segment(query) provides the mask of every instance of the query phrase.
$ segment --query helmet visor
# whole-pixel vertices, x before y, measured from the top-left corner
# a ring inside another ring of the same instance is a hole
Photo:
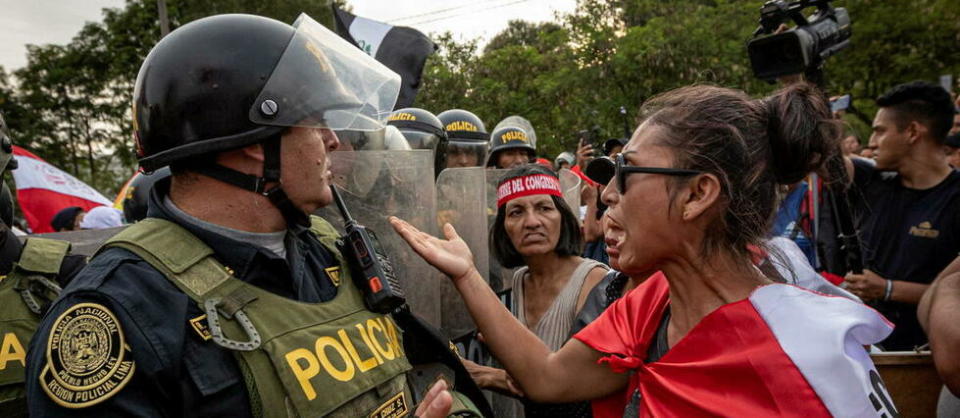
[[[420,149],[435,150],[440,142],[440,137],[434,134],[420,131],[401,129],[400,131],[406,139],[412,149]]]
[[[488,142],[470,141],[457,141],[451,139],[446,148],[445,168],[455,168],[466,167],[483,166],[488,148]]]
[[[392,110],[398,96],[401,77],[305,14],[301,14],[293,26],[297,29],[249,113],[250,120],[258,124],[288,127],[292,126],[358,130],[364,131],[381,129]]]

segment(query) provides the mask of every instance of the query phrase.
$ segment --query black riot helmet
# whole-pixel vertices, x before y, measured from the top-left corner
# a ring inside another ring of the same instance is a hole
[[[435,161],[435,177],[445,166],[446,149],[448,140],[446,131],[440,119],[430,112],[419,108],[405,108],[394,111],[388,118],[388,125],[395,126],[404,136],[412,149],[424,149],[434,151]]]
[[[122,207],[125,220],[128,223],[134,223],[146,218],[147,212],[147,205],[150,191],[156,182],[170,176],[170,171],[169,167],[164,167],[153,172],[138,172],[135,176],[124,189],[124,199],[122,202]]]
[[[497,165],[497,158],[500,152],[511,149],[519,149],[527,151],[531,163],[536,162],[536,150],[525,130],[517,127],[505,127],[494,131],[490,137],[490,147],[486,162],[486,167],[492,167]]]
[[[202,18],[176,29],[154,46],[142,65],[135,84],[133,113],[135,138],[140,165],[148,172],[172,164],[175,172],[179,166],[265,196],[281,211],[288,223],[307,225],[308,217],[290,202],[280,184],[280,141],[285,131],[292,127],[365,130],[382,129],[383,122],[396,100],[400,77],[306,15],[301,15],[292,26],[272,19],[251,15],[231,14]],[[264,146],[264,177],[248,175],[212,162],[212,154],[256,143]]]
[[[447,133],[448,143],[445,159],[445,167],[459,167],[482,166],[489,143],[489,135],[482,120],[471,112],[460,109],[451,109],[437,115]]]
[[[6,172],[17,168],[17,160],[13,157],[12,139],[10,138],[6,124],[2,114],[0,114],[0,183],[3,183],[0,187],[0,219],[7,227],[12,226],[14,209],[14,205],[11,191],[2,177]]]

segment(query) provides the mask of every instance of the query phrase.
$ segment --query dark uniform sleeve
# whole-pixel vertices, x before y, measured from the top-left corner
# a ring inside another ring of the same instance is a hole
[[[74,292],[58,301],[46,315],[30,344],[27,357],[27,396],[31,416],[161,416],[161,411],[153,408],[141,379],[134,380],[144,362],[135,360],[131,347],[141,348],[144,337],[131,323],[128,316],[107,296],[93,292]],[[83,378],[85,374],[99,377]]]
[[[149,265],[123,250],[111,250],[98,257],[78,275],[44,317],[27,353],[27,397],[31,416],[250,416],[249,403],[242,377],[230,353],[207,341],[190,327],[190,319],[202,316],[198,307]]]

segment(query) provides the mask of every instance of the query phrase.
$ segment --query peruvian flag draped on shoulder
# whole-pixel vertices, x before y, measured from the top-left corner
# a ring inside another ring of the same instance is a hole
[[[93,188],[21,147],[13,146],[13,154],[17,157],[18,168],[12,172],[16,186],[19,205],[33,233],[53,232],[50,222],[54,215],[62,209],[73,206],[78,206],[89,212],[93,207],[112,204],[109,200]]]
[[[413,28],[392,25],[357,16],[333,6],[337,33],[402,77],[402,86],[395,108],[398,109],[412,106],[420,85],[423,68],[427,57],[436,51],[437,47],[426,35]]]
[[[883,340],[892,332],[892,325],[880,314],[859,302],[844,298],[827,296],[786,284],[770,284],[756,288],[748,298],[721,306],[704,317],[658,359],[650,360],[650,346],[663,337],[660,330],[670,312],[669,285],[663,273],[657,273],[615,302],[597,319],[573,337],[607,356],[599,359],[617,373],[630,372],[628,390],[593,402],[593,416],[598,417],[689,417],[712,416],[747,417],[895,417],[899,415],[865,347]]]

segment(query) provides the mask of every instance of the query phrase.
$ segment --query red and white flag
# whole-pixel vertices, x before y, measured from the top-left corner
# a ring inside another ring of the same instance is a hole
[[[593,402],[594,417],[675,417],[711,416],[756,417],[882,417],[899,416],[865,346],[882,341],[892,330],[892,325],[869,307],[845,298],[825,296],[792,285],[772,284],[756,288],[748,298],[721,306],[706,316],[658,360],[645,361],[669,306],[669,285],[662,273],[658,273],[613,304],[595,321],[573,337],[597,350],[611,355],[600,359],[618,373],[631,372],[628,390]]]
[[[14,145],[13,152],[18,162],[18,168],[12,171],[16,186],[19,205],[33,233],[53,232],[50,222],[54,215],[62,209],[76,205],[87,211],[96,206],[111,205],[110,201],[93,188],[20,147]]]

